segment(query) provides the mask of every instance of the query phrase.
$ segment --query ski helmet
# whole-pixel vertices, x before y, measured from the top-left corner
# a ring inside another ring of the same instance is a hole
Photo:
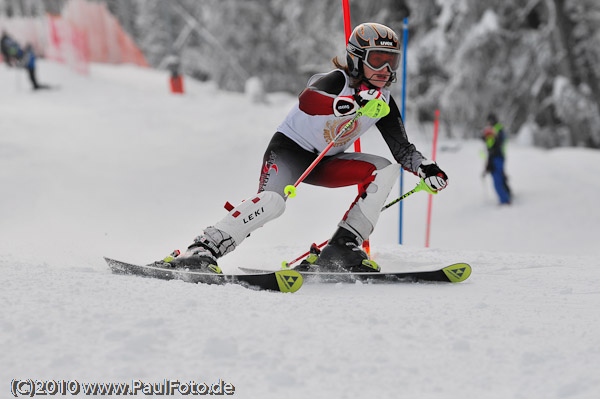
[[[365,64],[372,69],[376,70],[380,70],[388,66],[391,72],[390,82],[396,81],[396,74],[395,70],[398,68],[400,57],[400,46],[397,34],[390,28],[384,25],[376,23],[364,23],[357,26],[353,31],[347,45],[347,63],[351,77],[357,78],[363,75],[363,65]]]

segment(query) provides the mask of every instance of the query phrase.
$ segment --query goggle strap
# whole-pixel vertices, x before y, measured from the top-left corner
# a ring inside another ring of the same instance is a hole
[[[364,58],[366,54],[366,50],[359,48],[350,43],[348,43],[347,48],[348,53],[349,53],[358,57],[362,59]]]

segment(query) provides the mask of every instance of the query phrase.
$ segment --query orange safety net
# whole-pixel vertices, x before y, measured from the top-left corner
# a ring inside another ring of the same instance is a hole
[[[61,16],[51,15],[40,17],[0,18],[0,29],[5,30],[24,47],[27,43],[32,44],[37,53],[53,60],[70,65],[75,70],[82,73],[88,73],[88,64],[92,62],[117,64],[126,63],[147,67],[148,63],[142,53],[128,34],[123,30],[118,21],[108,10],[105,4],[89,2],[85,0],[72,0],[65,6]]]
[[[88,54],[90,62],[114,63],[130,63],[142,66],[148,66],[146,59],[130,37],[122,28],[116,18],[111,14],[103,3],[94,3],[83,0],[71,0],[63,10],[62,18],[82,33],[87,45]]]

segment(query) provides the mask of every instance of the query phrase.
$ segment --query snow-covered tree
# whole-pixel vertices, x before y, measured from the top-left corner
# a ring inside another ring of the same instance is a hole
[[[515,132],[532,117],[537,127],[535,140],[538,144],[547,146],[566,145],[580,145],[600,147],[600,91],[599,87],[600,31],[600,5],[593,1],[555,0],[506,1],[501,3],[494,0],[450,0],[438,2],[438,8],[429,7],[430,17],[436,21],[432,29],[421,31],[417,28],[417,39],[411,43],[417,58],[416,66],[411,74],[411,99],[416,104],[418,115],[432,115],[435,108],[441,108],[445,119],[450,119],[453,125],[463,126],[464,135],[470,136],[482,125],[487,113],[492,111],[501,116],[510,131]]]
[[[408,79],[407,114],[423,120],[431,119],[436,108],[441,109],[444,122],[455,127],[453,133],[468,137],[476,135],[489,112],[494,111],[513,135],[526,123],[536,143],[543,146],[580,145],[600,148],[600,2],[596,0],[398,0],[350,1],[352,25],[372,21],[386,24],[401,33],[403,17],[409,16]],[[243,91],[248,78],[260,79],[267,91],[283,90],[297,93],[312,73],[329,70],[333,56],[344,55],[345,40],[342,2],[317,0],[290,1],[286,0],[87,0],[104,2],[135,40],[152,66],[163,68],[167,57],[178,56],[185,74],[202,79],[212,79],[225,89]],[[58,13],[68,0],[0,0],[0,14],[4,16],[39,15],[47,12]],[[394,94],[399,93],[401,84],[396,84]]]

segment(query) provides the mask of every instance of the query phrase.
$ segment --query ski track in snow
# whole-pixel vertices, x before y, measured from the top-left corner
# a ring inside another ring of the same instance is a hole
[[[263,149],[295,98],[286,94],[271,93],[268,105],[252,105],[244,96],[216,90],[212,84],[186,81],[187,95],[178,97],[167,94],[167,73],[133,67],[93,65],[90,76],[75,75],[60,65],[40,61],[39,81],[60,84],[61,90],[33,93],[28,88],[24,72],[0,67],[0,195],[0,266],[2,273],[0,332],[0,384],[6,397],[12,378],[73,379],[83,382],[160,382],[166,378],[211,383],[222,379],[234,385],[238,398],[596,398],[600,392],[600,288],[598,182],[600,152],[583,149],[546,150],[509,145],[508,174],[516,195],[513,207],[499,208],[489,178],[481,180],[480,142],[443,139],[437,160],[450,176],[450,187],[434,197],[432,249],[423,248],[427,196],[420,192],[405,200],[404,246],[397,245],[397,206],[384,213],[372,238],[373,257],[387,270],[424,270],[463,261],[473,265],[473,275],[462,284],[306,284],[296,295],[260,292],[233,285],[209,286],[112,275],[101,256],[146,263],[164,256],[175,248],[184,249],[201,229],[222,217],[224,201],[235,203],[255,193]],[[355,194],[355,188],[331,190],[301,185],[297,197],[288,201],[286,214],[256,232],[238,250],[220,261],[225,272],[237,272],[237,265],[272,269],[305,251],[311,243],[327,240]],[[390,156],[375,130],[363,138],[363,151]],[[407,122],[408,137],[428,156],[430,144],[421,131]],[[404,192],[415,186],[416,177],[406,174]]]

